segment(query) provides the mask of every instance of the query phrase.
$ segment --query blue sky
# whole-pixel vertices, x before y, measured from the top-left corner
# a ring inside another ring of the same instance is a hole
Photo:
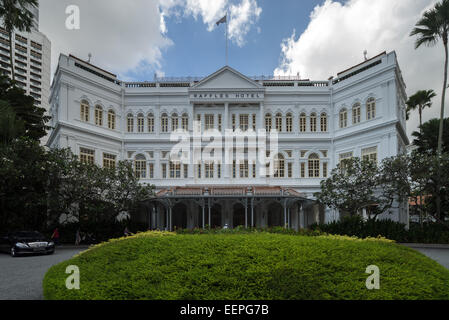
[[[281,54],[281,45],[282,40],[291,36],[295,29],[298,36],[305,30],[310,20],[310,14],[315,6],[323,4],[324,0],[299,1],[295,0],[258,0],[258,6],[263,10],[257,22],[251,28],[245,39],[246,43],[241,48],[229,40],[229,65],[246,75],[271,75],[276,67],[278,67]],[[208,31],[206,26],[200,18],[195,19],[192,15],[180,18],[172,16],[166,18],[166,26],[168,30],[166,36],[173,41],[173,45],[163,50],[160,69],[168,76],[207,76],[225,65],[225,24],[220,25],[212,31]],[[155,68],[151,68],[144,72],[127,72],[126,76],[140,81],[153,79]]]

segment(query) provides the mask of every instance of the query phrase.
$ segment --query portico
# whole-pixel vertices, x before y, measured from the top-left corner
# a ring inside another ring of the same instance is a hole
[[[162,229],[171,231],[175,229],[194,228],[221,228],[225,226],[232,228],[240,226],[247,228],[252,227],[263,228],[281,226],[297,230],[324,220],[324,211],[314,201],[307,199],[294,190],[280,187],[179,187],[162,190],[157,195],[146,202],[147,216],[146,221],[150,229]]]

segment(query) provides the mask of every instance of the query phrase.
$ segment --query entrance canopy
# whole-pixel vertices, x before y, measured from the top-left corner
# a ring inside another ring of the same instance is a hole
[[[239,204],[242,211],[241,221],[244,221],[244,227],[252,227],[264,225],[263,219],[266,211],[270,215],[269,208],[274,203],[278,205],[279,210],[278,214],[284,218],[282,223],[282,218],[279,218],[280,224],[289,228],[292,226],[291,217],[293,212],[299,212],[300,208],[310,207],[315,204],[315,201],[308,199],[302,194],[291,188],[264,186],[192,186],[188,187],[176,187],[164,189],[156,193],[154,197],[150,198],[147,202],[149,206],[153,207],[154,213],[158,206],[163,208],[164,213],[165,227],[169,230],[173,230],[173,214],[178,214],[180,204],[188,208],[191,203],[199,209],[199,217],[194,219],[196,223],[193,223],[192,227],[200,227],[204,228],[208,225],[210,226],[214,220],[213,216],[217,206],[221,207],[221,217],[216,218],[223,222],[222,226],[226,225],[237,226],[237,224],[232,217],[232,211],[235,204]],[[226,211],[229,211],[229,222],[228,216]]]

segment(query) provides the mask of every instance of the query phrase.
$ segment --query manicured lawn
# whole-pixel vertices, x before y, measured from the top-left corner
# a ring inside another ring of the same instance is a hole
[[[449,272],[437,263],[414,250],[383,240],[362,240],[336,236],[305,236],[276,234],[261,232],[241,234],[207,234],[195,235],[149,232],[99,245],[69,260],[52,267],[47,273],[44,280],[44,295],[46,299],[262,299],[449,299]],[[65,272],[67,265],[77,265],[80,270],[80,290],[67,290],[64,282],[68,276]],[[377,265],[380,270],[380,290],[368,290],[364,284],[368,276],[365,272],[368,265]]]

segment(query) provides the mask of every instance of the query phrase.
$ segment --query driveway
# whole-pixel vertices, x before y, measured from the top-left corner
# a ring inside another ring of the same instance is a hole
[[[436,261],[443,266],[448,269],[449,269],[449,249],[445,248],[413,248],[416,250],[424,254],[430,258]]]
[[[0,253],[0,300],[39,300],[43,299],[42,281],[47,270],[52,266],[58,263],[71,258],[74,255],[86,249],[86,248],[69,249],[67,248],[57,248],[53,255],[28,256],[13,258],[9,254]]]

